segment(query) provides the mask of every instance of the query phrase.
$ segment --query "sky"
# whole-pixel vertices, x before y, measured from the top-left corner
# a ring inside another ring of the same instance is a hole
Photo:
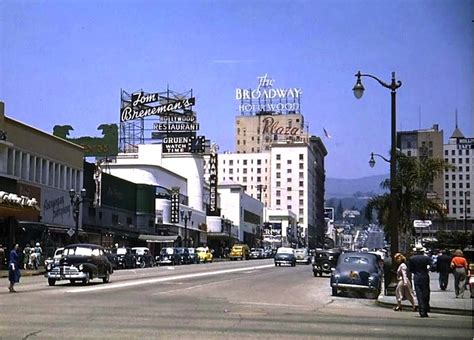
[[[66,124],[73,126],[70,137],[102,135],[96,128],[103,123],[120,123],[120,91],[162,92],[169,88],[177,92],[193,91],[201,134],[218,144],[221,151],[235,151],[234,128],[239,102],[235,97],[236,88],[257,88],[258,78],[266,74],[274,80],[274,87],[302,89],[301,111],[312,135],[321,136],[327,150],[326,176],[333,178],[356,178],[389,173],[389,164],[379,161],[373,169],[368,166],[371,151],[388,156],[390,145],[390,91],[369,78],[363,78],[365,93],[359,101],[352,94],[356,71],[373,75],[389,83],[393,72],[402,85],[397,91],[397,129],[403,131],[429,128],[436,124],[443,130],[445,142],[454,131],[456,111],[459,127],[466,137],[474,137],[474,88],[473,51],[474,9],[472,0],[326,0],[174,0],[140,1],[118,0],[20,1],[0,0],[0,101],[4,101],[7,116],[52,134],[53,125]],[[332,137],[326,138],[323,128]]]

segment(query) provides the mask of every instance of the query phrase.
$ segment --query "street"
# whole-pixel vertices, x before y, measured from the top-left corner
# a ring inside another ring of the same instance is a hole
[[[246,261],[218,262],[206,264],[115,271],[107,285],[96,279],[89,286],[72,285],[67,281],[60,281],[53,287],[49,287],[44,276],[22,277],[16,294],[7,293],[8,280],[0,278],[0,335],[0,339],[61,338],[124,338],[207,339],[240,337],[249,338],[287,339],[292,338],[357,338],[472,339],[472,318],[468,316],[445,315],[432,313],[429,318],[422,319],[414,312],[397,312],[376,305],[375,300],[353,296],[331,297],[328,277],[313,277],[311,266],[301,265],[294,267],[275,267],[271,259]]]

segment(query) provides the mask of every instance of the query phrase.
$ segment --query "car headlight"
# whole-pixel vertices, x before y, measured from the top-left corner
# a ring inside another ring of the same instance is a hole
[[[81,264],[78,266],[78,270],[81,271],[83,270],[83,264]]]

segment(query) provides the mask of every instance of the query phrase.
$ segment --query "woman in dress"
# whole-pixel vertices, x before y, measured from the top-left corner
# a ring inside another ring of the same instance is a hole
[[[404,255],[400,253],[396,253],[394,257],[395,264],[399,265],[398,266],[397,273],[397,280],[398,282],[395,291],[397,302],[397,306],[393,308],[396,311],[402,311],[402,300],[408,300],[412,305],[413,311],[416,311],[415,300],[410,278],[409,277],[408,271],[406,263],[406,259]]]
[[[10,283],[9,288],[10,293],[13,293],[17,291],[14,288],[14,284],[19,282],[21,274],[20,275],[19,257],[18,253],[19,249],[19,245],[17,243],[12,250],[11,249],[8,267],[9,273],[9,279]]]

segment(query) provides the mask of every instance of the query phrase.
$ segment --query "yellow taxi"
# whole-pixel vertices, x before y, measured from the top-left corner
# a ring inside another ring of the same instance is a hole
[[[203,263],[209,262],[213,262],[213,257],[212,253],[209,249],[208,247],[199,247],[197,248],[196,249],[196,253],[199,259],[199,262],[205,262]]]
[[[235,244],[232,248],[229,256],[230,260],[235,260],[239,259],[244,260],[248,260],[250,251],[249,247],[245,244]]]

